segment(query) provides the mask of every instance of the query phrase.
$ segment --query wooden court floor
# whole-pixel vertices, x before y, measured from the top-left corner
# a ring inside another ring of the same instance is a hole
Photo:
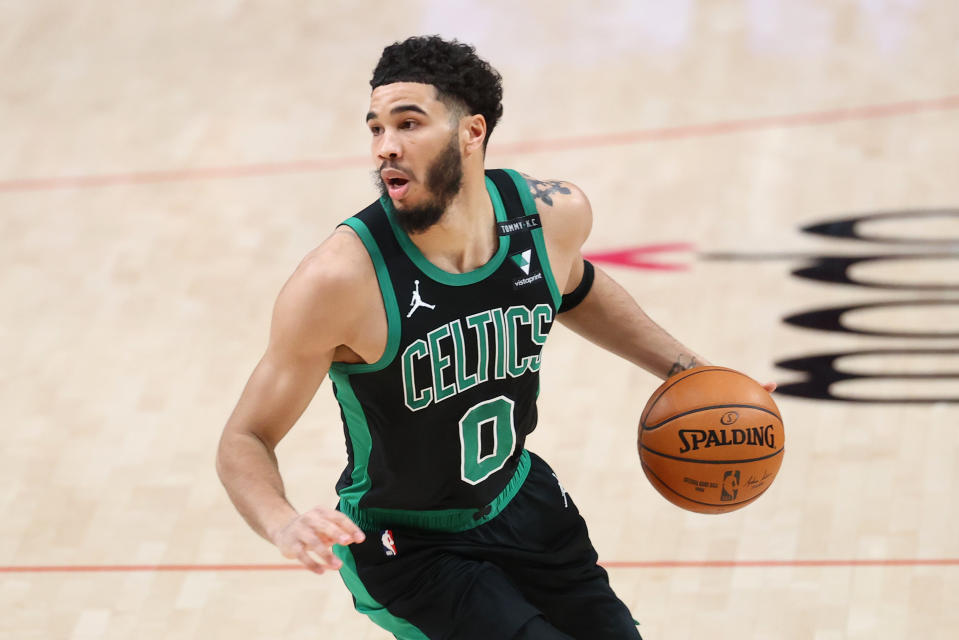
[[[959,9],[951,0],[492,2],[245,2],[0,1],[0,509],[0,637],[7,639],[378,639],[389,637],[357,613],[338,577],[300,571],[244,526],[218,482],[212,461],[220,430],[264,347],[273,299],[295,266],[336,224],[373,200],[365,126],[369,74],[383,46],[412,34],[437,33],[471,42],[505,77],[505,115],[491,142],[488,164],[575,182],[592,200],[596,223],[586,249],[658,322],[709,359],[785,386],[811,377],[812,383],[775,396],[786,420],[786,453],[779,477],[767,495],[741,511],[716,517],[685,513],[662,499],[643,477],[635,451],[636,421],[657,380],[557,327],[546,346],[539,426],[527,446],[549,460],[584,514],[615,589],[631,608],[647,640],[959,638]],[[301,509],[333,501],[333,484],[345,461],[343,435],[328,383],[277,452],[292,501]],[[812,375],[776,365],[795,360]],[[823,234],[802,229],[829,221]]]

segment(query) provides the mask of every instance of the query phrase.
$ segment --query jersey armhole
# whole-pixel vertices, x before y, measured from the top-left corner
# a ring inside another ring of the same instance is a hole
[[[400,313],[391,279],[381,252],[371,232],[363,221],[355,217],[350,217],[338,226],[347,226],[355,232],[362,242],[373,263],[383,302],[386,312],[388,334],[386,347],[381,357],[375,363],[332,363],[331,370],[344,374],[367,373],[381,370],[391,363],[395,357],[399,347],[401,322]]]
[[[562,295],[556,282],[552,271],[541,226],[530,231],[534,242],[553,302],[554,308],[554,313],[558,311],[562,301]],[[529,185],[524,177],[517,171],[506,168],[506,172],[514,182],[520,197],[524,211],[527,216],[533,215],[538,213],[536,205],[530,192]]]

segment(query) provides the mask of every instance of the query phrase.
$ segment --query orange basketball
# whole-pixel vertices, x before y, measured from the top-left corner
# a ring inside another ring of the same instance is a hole
[[[784,429],[778,408],[768,392],[758,383],[740,372],[723,367],[707,366],[684,371],[669,378],[653,393],[641,415],[638,446],[643,469],[650,482],[666,499],[685,509],[699,513],[724,513],[738,509],[754,501],[770,487],[781,465],[784,448]]]

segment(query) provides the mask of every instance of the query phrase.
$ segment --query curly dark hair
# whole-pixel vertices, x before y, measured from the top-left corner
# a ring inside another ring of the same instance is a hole
[[[413,82],[433,85],[437,90],[438,98],[451,108],[461,110],[471,115],[480,114],[484,116],[487,126],[487,134],[484,143],[484,150],[492,132],[503,113],[502,100],[502,79],[499,73],[484,60],[477,56],[474,47],[456,40],[446,41],[436,35],[411,37],[401,42],[396,42],[385,48],[374,70],[370,84],[372,89],[388,84],[399,82]]]

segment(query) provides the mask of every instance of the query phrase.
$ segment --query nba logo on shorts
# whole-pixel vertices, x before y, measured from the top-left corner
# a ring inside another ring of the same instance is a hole
[[[381,533],[381,541],[385,555],[388,557],[392,557],[397,555],[396,547],[393,538],[392,530],[383,530]]]
[[[739,469],[734,471],[726,471],[724,475],[721,496],[721,501],[730,501],[735,499],[738,493],[738,489],[740,482],[740,473]]]

